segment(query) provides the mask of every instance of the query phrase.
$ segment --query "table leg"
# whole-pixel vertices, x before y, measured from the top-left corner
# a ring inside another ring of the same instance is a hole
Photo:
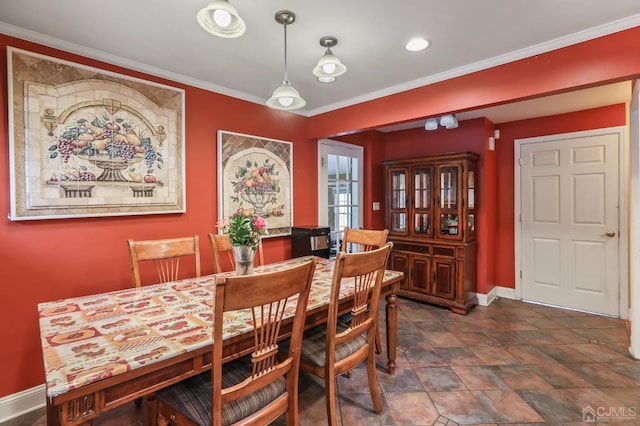
[[[46,424],[48,426],[59,426],[60,424],[59,407],[56,406],[50,403],[50,399],[47,397],[46,406],[46,415],[47,419]]]
[[[397,297],[395,291],[386,296],[386,332],[387,344],[388,364],[389,372],[392,376],[395,372],[396,362],[397,336]]]

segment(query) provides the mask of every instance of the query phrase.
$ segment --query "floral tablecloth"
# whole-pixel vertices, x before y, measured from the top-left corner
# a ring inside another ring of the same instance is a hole
[[[212,320],[216,275],[105,293],[38,304],[40,330],[44,361],[48,397],[53,397],[96,381],[153,363],[212,344]],[[326,259],[318,259],[308,305],[308,311],[328,303],[333,271],[333,262]],[[251,330],[251,315],[249,311],[227,312],[223,332],[224,339],[244,333]],[[297,258],[291,260],[256,268],[256,273],[286,269],[309,259]],[[341,298],[353,294],[353,284],[345,281],[341,286]],[[400,277],[401,272],[385,271],[385,281]],[[291,302],[288,307],[289,315],[293,315],[295,305]]]

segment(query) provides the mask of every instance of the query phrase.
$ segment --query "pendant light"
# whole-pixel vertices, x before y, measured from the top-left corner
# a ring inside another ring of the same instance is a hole
[[[313,74],[317,77],[318,81],[325,83],[329,83],[335,81],[337,77],[345,73],[346,71],[346,66],[342,63],[338,57],[334,56],[331,50],[338,42],[336,37],[326,36],[321,38],[319,42],[321,46],[325,47],[326,51],[323,57],[319,61],[317,65],[313,70]]]
[[[287,66],[287,26],[295,22],[295,15],[292,11],[282,10],[275,13],[275,20],[284,26],[284,77],[281,85],[274,90],[271,97],[266,101],[266,105],[273,109],[286,110],[293,110],[306,106],[305,100],[301,98],[297,90],[291,84],[288,79]]]
[[[210,33],[223,38],[235,38],[244,34],[246,30],[246,24],[233,6],[229,4],[228,0],[215,0],[206,7],[200,10],[197,15],[197,20],[201,27]]]

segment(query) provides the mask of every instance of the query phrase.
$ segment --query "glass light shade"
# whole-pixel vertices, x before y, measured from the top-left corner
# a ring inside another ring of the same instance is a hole
[[[330,83],[335,81],[336,79],[336,77],[330,76],[321,76],[317,77],[317,79],[319,82],[326,83]]]
[[[435,118],[430,118],[426,120],[425,125],[425,130],[429,130],[429,131],[433,130],[437,130],[438,126],[438,120]]]
[[[304,107],[306,105],[306,101],[301,98],[297,90],[287,81],[283,81],[281,85],[274,90],[272,96],[267,100],[266,105],[273,109],[286,110],[292,110]]]
[[[197,15],[197,20],[201,27],[210,33],[220,37],[229,38],[235,38],[244,34],[246,30],[246,25],[233,6],[229,4],[227,0],[215,0],[206,7],[200,10]]]
[[[347,68],[339,59],[331,53],[327,52],[318,62],[317,66],[314,68],[313,73],[318,79],[319,81],[326,82],[330,82],[335,80],[335,78],[345,73]],[[334,80],[328,81],[320,80],[321,77],[334,77]]]
[[[458,127],[458,123],[456,118],[455,115],[449,114],[447,115],[443,115],[440,120],[440,125],[449,129],[457,128]]]

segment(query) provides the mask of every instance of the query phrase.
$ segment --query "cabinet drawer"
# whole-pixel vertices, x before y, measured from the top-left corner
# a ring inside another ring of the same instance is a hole
[[[455,249],[454,247],[444,246],[434,246],[433,249],[433,254],[434,256],[438,256],[454,258],[455,256]]]
[[[417,245],[397,242],[392,240],[394,242],[393,251],[401,251],[415,253],[425,255],[431,255],[431,247],[429,246]]]

